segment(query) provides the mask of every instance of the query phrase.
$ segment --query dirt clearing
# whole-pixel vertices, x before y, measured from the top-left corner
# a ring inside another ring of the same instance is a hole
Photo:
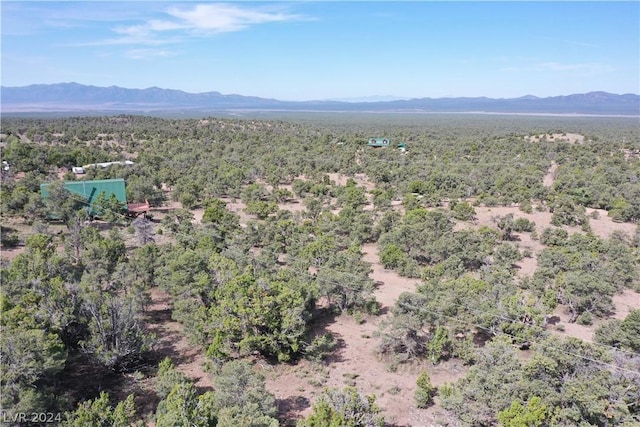
[[[152,288],[151,293],[151,303],[147,307],[145,315],[149,331],[157,335],[158,342],[156,351],[161,359],[165,357],[170,357],[178,370],[194,381],[196,386],[202,389],[211,389],[212,383],[208,373],[204,368],[207,360],[202,349],[189,341],[185,334],[183,325],[172,319],[171,296],[158,288]]]
[[[432,382],[436,386],[459,379],[468,371],[459,361],[453,360],[434,366],[427,362],[401,365],[380,359],[376,350],[379,339],[375,336],[381,324],[390,314],[390,310],[402,292],[414,292],[419,280],[404,278],[394,271],[384,269],[379,260],[377,244],[364,244],[363,249],[363,259],[372,265],[370,276],[378,285],[374,295],[381,306],[382,316],[367,316],[360,322],[352,316],[342,315],[326,320],[318,332],[331,332],[339,344],[326,363],[314,363],[304,360],[295,365],[270,367],[266,370],[268,390],[275,394],[278,400],[281,413],[289,418],[299,418],[308,415],[312,403],[324,387],[343,387],[347,385],[357,386],[364,394],[375,394],[388,424],[396,426],[427,426],[443,414],[437,405],[428,409],[420,409],[415,406],[413,395],[417,376],[422,369],[429,369]]]

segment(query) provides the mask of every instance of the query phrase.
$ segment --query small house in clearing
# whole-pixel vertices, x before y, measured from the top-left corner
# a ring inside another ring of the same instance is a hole
[[[391,141],[389,138],[385,138],[371,137],[373,138],[369,138],[367,145],[367,146],[372,147],[387,147],[391,146]]]
[[[136,164],[134,162],[129,160],[124,160],[126,161],[119,161],[105,162],[89,164],[82,166],[83,169],[96,168],[106,168],[113,165],[126,165],[128,166]]]
[[[367,146],[372,147],[388,147],[392,146],[391,140],[388,138],[383,138],[373,137],[368,140]],[[402,152],[406,152],[406,144],[403,142],[400,143],[395,146]]]
[[[109,198],[113,195],[120,203],[126,207],[126,214],[136,216],[149,210],[149,206],[148,202],[143,203],[127,204],[125,181],[121,178],[118,179],[93,180],[75,181],[65,181],[63,185],[68,191],[81,197],[87,204],[90,210],[91,215],[99,215],[94,206],[100,194],[104,193],[105,197]],[[46,199],[48,196],[47,187],[51,184],[43,183],[40,187],[42,199]]]

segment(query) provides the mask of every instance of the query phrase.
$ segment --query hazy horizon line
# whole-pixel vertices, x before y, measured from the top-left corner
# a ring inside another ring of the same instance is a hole
[[[501,100],[527,98],[527,97],[540,99],[576,95],[584,95],[594,93],[604,93],[621,96],[628,95],[633,95],[640,96],[640,93],[627,92],[625,93],[617,93],[600,90],[592,90],[584,92],[576,92],[572,93],[543,96],[527,93],[523,95],[507,97],[502,96],[480,95],[473,96],[465,95],[425,96],[379,95],[377,94],[346,96],[328,96],[324,98],[300,99],[289,99],[274,97],[266,97],[247,94],[233,93],[223,93],[216,90],[212,90],[197,92],[191,92],[181,89],[165,87],[160,87],[155,85],[144,87],[128,87],[115,84],[107,86],[100,86],[93,84],[87,84],[74,81],[50,83],[32,83],[20,86],[16,86],[0,85],[1,88],[26,88],[32,86],[79,85],[80,86],[100,88],[104,89],[111,88],[118,88],[128,90],[143,90],[155,89],[181,92],[191,95],[198,95],[211,93],[215,93],[225,96],[233,96],[254,97],[269,100],[274,100],[288,102],[334,102],[357,103],[405,101],[421,99],[444,99],[467,98],[483,98]]]

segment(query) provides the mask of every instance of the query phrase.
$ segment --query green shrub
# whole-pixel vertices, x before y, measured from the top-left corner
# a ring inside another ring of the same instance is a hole
[[[405,263],[407,256],[397,245],[393,244],[389,244],[384,248],[380,254],[380,261],[385,269],[392,269],[396,268]]]
[[[523,212],[531,214],[533,210],[532,205],[530,201],[527,200],[522,202],[521,201],[519,209]]]
[[[464,201],[463,202],[459,202],[451,201],[450,208],[452,212],[453,217],[459,220],[464,221],[470,221],[475,217],[476,213],[473,207],[469,203]]]
[[[19,242],[19,238],[18,234],[13,232],[7,233],[5,233],[3,229],[3,231],[1,237],[1,245],[7,248],[13,248],[18,246]]]
[[[576,322],[580,325],[591,325],[593,324],[593,320],[591,314],[588,312],[584,312],[578,316],[576,320]]]
[[[429,406],[432,402],[433,395],[436,389],[431,383],[429,375],[427,370],[423,370],[419,375],[416,381],[417,388],[414,393],[414,397],[416,404],[419,408],[425,408]]]
[[[336,341],[332,333],[326,333],[316,337],[306,348],[305,353],[305,357],[310,360],[317,362],[325,359],[334,349],[336,345]]]
[[[197,202],[197,197],[191,193],[187,193],[180,194],[180,202],[183,208],[188,209],[192,209],[196,206]]]
[[[535,223],[525,218],[518,218],[514,220],[513,226],[513,230],[517,232],[531,232],[535,230]]]

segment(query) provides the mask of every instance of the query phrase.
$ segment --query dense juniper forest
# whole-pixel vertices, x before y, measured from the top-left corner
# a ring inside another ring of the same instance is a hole
[[[565,117],[452,114],[298,114],[288,117],[176,119],[127,115],[96,117],[3,117],[1,133],[2,174],[1,355],[1,404],[3,425],[124,426],[496,426],[640,426],[640,129],[637,118]],[[99,215],[90,215],[86,200],[66,190],[62,181],[124,178],[128,203],[150,202],[148,215],[126,216],[123,203],[105,193],[98,196]],[[74,174],[71,167],[124,160],[134,163],[88,168],[85,174]],[[367,147],[369,137],[389,138],[393,143],[385,148]],[[40,184],[49,183],[47,198],[41,197]]]

